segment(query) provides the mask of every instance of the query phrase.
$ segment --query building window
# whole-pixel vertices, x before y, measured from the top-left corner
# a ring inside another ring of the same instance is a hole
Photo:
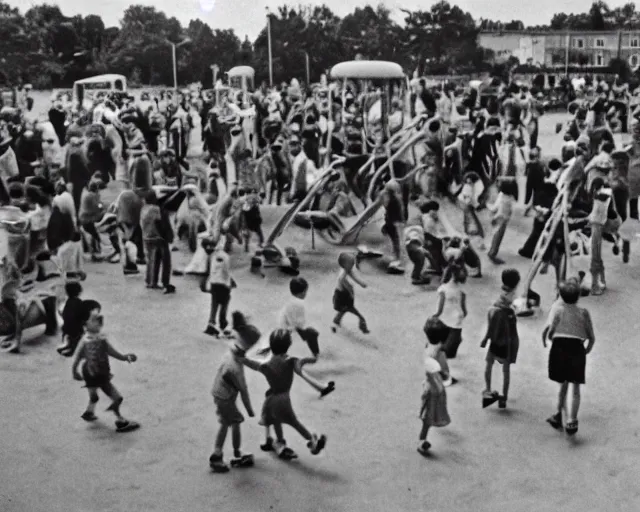
[[[605,43],[604,39],[599,38],[597,39],[596,40],[596,47],[599,48],[604,48],[605,44]]]
[[[574,48],[578,48],[581,49],[585,47],[584,41],[585,40],[581,38],[577,38],[573,40],[573,44]]]
[[[595,64],[597,66],[604,66],[604,57],[602,53],[598,53],[597,55],[596,53]]]
[[[640,63],[640,55],[636,54],[632,55],[631,55],[629,59],[629,63],[632,68],[636,68]]]
[[[640,40],[637,38],[632,38],[630,42],[630,47],[635,48],[636,48],[640,47]]]

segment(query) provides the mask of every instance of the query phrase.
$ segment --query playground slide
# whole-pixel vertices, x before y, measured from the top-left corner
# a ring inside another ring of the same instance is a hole
[[[379,198],[372,203],[361,213],[356,221],[344,234],[340,243],[340,245],[352,245],[356,243],[360,233],[382,206],[382,199]]]

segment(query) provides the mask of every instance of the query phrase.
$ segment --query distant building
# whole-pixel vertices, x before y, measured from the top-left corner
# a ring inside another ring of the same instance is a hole
[[[613,58],[619,56],[627,61],[633,70],[640,66],[640,30],[633,31],[600,31],[566,32],[557,31],[541,32],[528,31],[514,32],[507,31],[497,32],[480,32],[478,40],[479,45],[493,51],[497,61],[505,60],[512,56],[518,58],[521,64],[528,64],[542,66],[548,68],[565,66],[567,57],[567,47],[569,51],[569,65],[574,66],[607,67]]]

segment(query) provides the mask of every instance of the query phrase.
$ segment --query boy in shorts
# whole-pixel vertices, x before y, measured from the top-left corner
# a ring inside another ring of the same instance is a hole
[[[89,393],[89,403],[86,410],[81,417],[88,422],[96,421],[95,407],[99,399],[97,391],[100,389],[113,400],[107,411],[113,411],[116,417],[116,432],[126,432],[137,429],[140,425],[136,422],[125,419],[120,413],[120,406],[123,402],[123,398],[111,382],[109,357],[113,357],[121,361],[134,362],[138,359],[135,354],[131,353],[124,355],[115,350],[102,332],[103,322],[100,303],[92,300],[85,300],[82,304],[83,313],[82,318],[85,331],[72,367],[72,374],[74,379],[80,381],[84,380]],[[78,370],[80,363],[85,360],[81,373]]]

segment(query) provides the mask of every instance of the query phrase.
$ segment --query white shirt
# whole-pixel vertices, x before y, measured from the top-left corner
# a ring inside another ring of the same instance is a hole
[[[303,300],[295,297],[292,297],[279,313],[279,319],[278,324],[280,328],[285,329],[289,331],[293,331],[297,329],[304,329],[306,326],[305,304]]]
[[[456,329],[461,329],[464,317],[462,309],[462,298],[463,292],[461,286],[452,279],[449,282],[442,285],[437,289],[438,293],[444,294],[444,305],[443,310],[439,318],[448,327]]]

